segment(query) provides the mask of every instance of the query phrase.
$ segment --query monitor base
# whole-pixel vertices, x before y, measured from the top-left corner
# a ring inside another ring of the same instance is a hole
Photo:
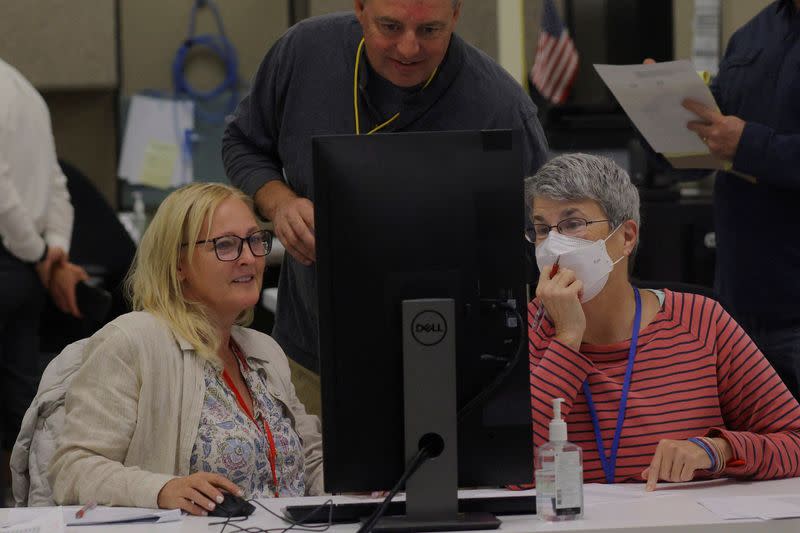
[[[433,517],[429,519],[417,519],[406,516],[385,516],[378,521],[372,531],[379,532],[403,532],[458,531],[480,530],[499,529],[501,521],[489,513],[458,513],[455,517],[438,519]]]

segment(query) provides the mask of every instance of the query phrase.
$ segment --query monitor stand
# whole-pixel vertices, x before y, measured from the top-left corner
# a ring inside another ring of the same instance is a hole
[[[405,440],[406,464],[415,456],[422,445],[431,445],[435,456],[425,461],[406,483],[406,516],[385,516],[377,522],[374,531],[440,531],[497,529],[501,522],[491,513],[458,513],[458,468],[455,303],[453,299],[419,299],[402,301]]]

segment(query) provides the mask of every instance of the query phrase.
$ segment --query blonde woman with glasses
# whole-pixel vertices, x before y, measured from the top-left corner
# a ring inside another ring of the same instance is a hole
[[[70,384],[66,398],[66,419],[49,472],[55,500],[60,504],[99,504],[160,508],[178,508],[195,515],[206,515],[222,502],[226,492],[250,498],[322,493],[322,456],[319,418],[308,414],[296,396],[285,354],[271,337],[243,326],[252,321],[253,307],[259,300],[266,257],[271,248],[272,234],[258,228],[250,199],[237,190],[224,184],[193,184],[175,191],[161,204],[141,243],[126,283],[135,312],[120,316],[94,335],[87,345],[82,366]]]

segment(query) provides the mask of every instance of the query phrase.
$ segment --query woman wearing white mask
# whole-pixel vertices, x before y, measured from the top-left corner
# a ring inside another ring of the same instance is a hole
[[[750,339],[718,303],[705,297],[662,290],[637,290],[629,281],[628,266],[639,239],[639,197],[626,172],[609,159],[585,154],[568,154],[553,159],[526,181],[526,203],[531,209],[532,225],[525,236],[536,245],[537,263],[541,272],[535,299],[529,306],[531,383],[535,446],[546,443],[554,398],[564,397],[562,409],[570,431],[569,439],[584,449],[584,480],[590,482],[647,481],[647,490],[654,490],[658,481],[685,481],[719,475],[756,479],[800,476],[800,406]],[[535,319],[542,306],[546,312],[541,324]]]

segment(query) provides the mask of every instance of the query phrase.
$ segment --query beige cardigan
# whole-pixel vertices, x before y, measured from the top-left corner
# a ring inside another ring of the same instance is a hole
[[[49,477],[55,501],[60,504],[81,504],[94,501],[100,504],[157,508],[157,495],[165,483],[175,477],[188,475],[191,452],[196,439],[205,392],[203,372],[205,361],[197,356],[191,345],[174,335],[164,322],[149,313],[135,312],[118,317],[90,338],[84,353],[84,363],[73,379],[66,394],[66,416],[63,433],[58,437],[57,450],[49,467]],[[246,354],[248,364],[266,378],[268,391],[277,400],[283,403],[304,446],[307,494],[322,494],[322,446],[319,418],[307,413],[294,392],[286,355],[271,337],[248,328],[233,327],[232,336]]]

